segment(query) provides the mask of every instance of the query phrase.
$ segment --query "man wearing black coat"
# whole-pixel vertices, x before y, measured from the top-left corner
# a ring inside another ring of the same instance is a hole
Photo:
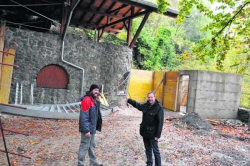
[[[155,166],[161,166],[161,157],[158,145],[158,141],[161,135],[162,129],[163,128],[164,114],[163,108],[159,101],[156,100],[153,92],[149,92],[147,97],[148,99],[146,103],[141,104],[131,99],[128,99],[127,102],[140,111],[142,111],[143,115],[142,117],[142,121],[140,125],[140,134],[143,138],[144,145],[146,153],[147,161],[147,166],[153,166],[152,149],[154,154],[155,160]]]

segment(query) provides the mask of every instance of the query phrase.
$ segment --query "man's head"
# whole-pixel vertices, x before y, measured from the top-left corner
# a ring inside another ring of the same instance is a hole
[[[95,98],[99,95],[99,86],[95,84],[92,84],[90,87],[89,91],[91,95]]]
[[[153,92],[149,92],[147,96],[148,97],[148,101],[150,104],[154,104],[155,102],[155,94]]]

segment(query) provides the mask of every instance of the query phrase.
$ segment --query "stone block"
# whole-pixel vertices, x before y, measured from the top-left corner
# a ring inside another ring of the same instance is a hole
[[[203,91],[201,90],[206,90],[218,92],[223,92],[224,90],[224,84],[219,82],[215,82],[204,80],[206,81],[202,80],[198,80],[200,81],[197,81],[197,89]]]
[[[225,83],[239,84],[241,87],[242,81],[242,75],[236,74],[224,74],[225,79]]]
[[[198,71],[198,80],[203,81],[217,82],[222,83],[224,82],[224,78],[222,77],[221,73],[216,72],[202,71]]]
[[[191,107],[195,107],[195,101],[196,103],[195,98],[191,98],[190,96],[187,100],[187,106]]]
[[[198,106],[195,110],[198,114],[204,118],[209,118],[222,119],[226,118],[224,119],[236,119],[237,117],[237,110],[231,109],[216,109],[202,108],[198,108]]]
[[[188,92],[188,98],[196,98],[196,90],[194,89],[190,90]]]
[[[195,111],[195,108],[192,106],[187,106],[186,109],[186,113],[190,113]]]
[[[196,90],[197,88],[197,81],[195,80],[190,80],[188,84],[189,91],[190,90]]]
[[[236,92],[237,93],[241,91],[241,86],[238,82],[238,84],[232,83],[226,83],[225,82],[224,87],[225,92]]]
[[[250,113],[250,109],[243,108],[239,108],[238,110],[237,117],[238,119],[245,123],[249,123]]]
[[[207,100],[203,99],[205,100],[196,100],[196,107],[198,108],[202,108],[207,109],[205,108],[212,109],[233,109],[237,110],[238,106],[239,106],[238,103],[239,102],[229,102],[222,100]]]

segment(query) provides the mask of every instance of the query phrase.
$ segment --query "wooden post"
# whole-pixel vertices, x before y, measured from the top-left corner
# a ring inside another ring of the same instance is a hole
[[[130,44],[129,47],[132,49],[141,31],[149,16],[151,12],[152,11],[147,11],[149,12],[145,13],[144,17],[140,25],[137,30],[135,35]]]
[[[132,28],[133,24],[132,26],[133,23],[133,19],[129,19],[128,22],[127,37],[127,41],[128,47],[130,45],[132,38]],[[131,9],[130,13],[131,11],[131,16],[134,15],[134,8],[132,5]]]
[[[5,21],[1,21],[0,30],[0,51],[4,51],[4,45],[5,31]],[[3,62],[3,54],[4,56],[3,52],[0,52],[0,81],[1,79],[2,67],[1,63]]]

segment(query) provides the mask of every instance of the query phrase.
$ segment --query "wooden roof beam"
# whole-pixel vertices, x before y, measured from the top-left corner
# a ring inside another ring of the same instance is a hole
[[[73,11],[72,16],[73,19],[77,10],[77,8]],[[81,5],[83,1],[84,0],[82,0],[77,4],[80,5]],[[73,1],[77,1],[76,0],[72,0],[72,1],[72,4],[76,2],[73,2]]]
[[[140,12],[135,14],[131,16],[125,17],[121,19],[110,23],[100,27],[97,29],[101,29],[112,26],[124,21],[138,17],[143,15],[147,13],[151,13],[153,11],[145,11],[147,10]]]
[[[97,12],[98,11],[103,7],[106,2],[106,0],[103,0],[99,7],[97,8]],[[96,14],[95,15],[94,13],[88,21],[89,23],[95,18]]]
[[[83,21],[85,22],[80,22],[82,23],[78,25],[81,27],[90,27],[94,29],[97,29],[99,26],[93,23],[89,23],[88,21]],[[112,31],[118,33],[120,33],[122,30],[115,29],[111,27],[107,27],[107,30]],[[72,23],[74,24],[74,20]],[[104,25],[106,24],[102,24],[102,26]]]
[[[112,8],[116,5],[116,2],[113,2],[111,6],[107,9],[106,13],[109,13]],[[97,25],[99,25],[104,18],[106,16],[102,16],[97,22]]]
[[[104,27],[102,30],[98,29],[98,40],[99,42],[104,32]],[[108,8],[106,12],[107,12],[107,13],[111,11],[109,10],[113,10],[112,9],[116,4],[116,2],[113,2],[111,6]],[[103,16],[98,20],[97,25],[99,26],[101,22],[105,17],[106,16]]]
[[[109,12],[109,13],[113,13],[117,12],[122,9],[128,7],[128,5],[123,4],[122,6],[115,9]]]
[[[152,10],[154,12],[158,13],[158,6],[156,4],[149,2],[142,0],[144,1],[128,0],[111,0],[113,1],[120,2],[120,3],[128,5],[137,7],[142,8],[148,10]],[[164,14],[164,15],[175,18],[178,16],[178,11],[168,8]]]
[[[91,9],[90,9],[84,8],[86,9],[81,9],[85,12],[88,12],[96,14],[101,14],[99,15],[105,16],[117,18],[121,18],[124,16],[120,15],[116,15],[103,12]]]
[[[129,46],[130,48],[134,48],[133,47],[140,33],[148,18],[151,12],[147,12],[144,17],[139,27],[138,28],[136,33]]]
[[[78,23],[80,23],[84,17],[86,13],[85,10],[82,15],[80,17],[78,21]],[[96,1],[97,0],[92,0],[91,2],[86,9],[89,9]],[[81,6],[79,6],[79,8],[78,6],[76,10],[80,10],[81,8]]]
[[[127,44],[130,45],[132,38],[132,31],[133,19],[129,19],[128,21],[127,36]],[[134,15],[134,8],[132,5],[131,9],[130,13],[131,11],[131,16]]]

